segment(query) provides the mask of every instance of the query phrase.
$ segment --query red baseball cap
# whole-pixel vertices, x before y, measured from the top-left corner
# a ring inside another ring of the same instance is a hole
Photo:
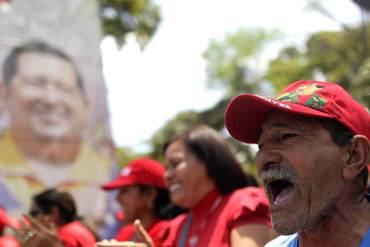
[[[370,141],[370,117],[368,111],[360,104],[351,97],[342,87],[335,83],[310,80],[303,80],[292,83],[287,87],[274,99],[264,97],[252,94],[243,94],[234,98],[229,104],[225,114],[225,125],[231,135],[236,139],[242,142],[249,143],[257,143],[260,134],[261,128],[268,114],[272,110],[277,110],[311,117],[335,119],[341,123],[356,134],[360,134],[365,135]]]
[[[120,172],[119,176],[115,179],[103,185],[102,188],[105,190],[110,190],[117,189],[124,186],[135,185],[148,185],[160,188],[165,188],[164,174],[165,170],[162,164],[148,157],[143,158],[137,159],[130,162]]]

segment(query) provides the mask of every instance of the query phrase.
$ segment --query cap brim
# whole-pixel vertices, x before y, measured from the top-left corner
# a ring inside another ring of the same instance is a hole
[[[231,136],[242,142],[249,143],[257,143],[261,132],[261,128],[268,114],[272,110],[277,110],[302,115],[324,118],[334,118],[330,115],[308,107],[290,102],[282,101],[274,99],[266,98],[257,95],[249,94],[244,94],[236,97],[229,103],[225,115],[225,125]]]
[[[100,187],[104,190],[112,190],[120,188],[120,187],[132,185],[136,184],[136,182],[131,179],[133,178],[127,177],[119,177],[115,179],[101,186],[103,187]]]

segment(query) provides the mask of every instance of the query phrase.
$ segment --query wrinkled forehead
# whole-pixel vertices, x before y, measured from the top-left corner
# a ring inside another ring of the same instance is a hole
[[[318,119],[306,116],[280,111],[272,110],[274,111],[269,112],[261,128],[261,134],[267,130],[288,129],[304,131],[312,131],[317,130],[320,126]]]

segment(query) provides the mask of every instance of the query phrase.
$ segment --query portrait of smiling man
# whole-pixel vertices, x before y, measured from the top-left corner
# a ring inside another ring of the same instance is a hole
[[[225,117],[226,126],[231,135],[241,142],[258,144],[259,149],[256,155],[256,163],[271,205],[272,221],[275,230],[284,235],[270,242],[267,246],[305,247],[310,246],[362,247],[370,246],[370,198],[366,191],[368,176],[367,166],[370,158],[370,117],[366,109],[352,98],[343,88],[334,83],[315,81],[298,81],[290,85],[275,99],[249,94],[239,95],[230,102]]]
[[[43,42],[37,41],[32,41],[16,47],[10,52],[3,63],[3,74],[2,95],[9,122],[8,126],[0,136],[0,187],[2,195],[0,199],[0,204],[10,211],[20,211],[28,210],[31,196],[49,187],[54,186],[70,191],[76,199],[79,209],[84,215],[89,215],[92,219],[103,211],[105,200],[105,195],[100,189],[100,184],[110,178],[110,162],[87,144],[83,138],[88,104],[82,77],[73,61],[66,53]]]

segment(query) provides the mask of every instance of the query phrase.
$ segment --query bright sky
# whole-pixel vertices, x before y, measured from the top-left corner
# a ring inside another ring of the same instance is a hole
[[[189,110],[202,110],[212,106],[223,96],[220,91],[210,89],[206,87],[205,63],[202,57],[202,52],[207,48],[209,40],[213,38],[222,39],[226,33],[231,33],[242,27],[250,28],[261,27],[270,29],[278,28],[286,34],[285,39],[281,41],[280,46],[293,43],[302,44],[309,33],[319,30],[328,30],[339,29],[339,24],[316,12],[308,11],[306,7],[306,0],[285,0],[281,1],[261,0],[257,1],[245,0],[156,0],[161,7],[162,21],[156,34],[142,53],[132,38],[120,52],[115,45],[113,40],[109,38],[104,39],[102,43],[103,67],[108,93],[108,101],[111,117],[111,126],[113,139],[117,146],[127,146],[138,152],[149,150],[146,142],[155,132],[180,111]],[[328,8],[335,18],[344,23],[350,24],[359,23],[360,19],[360,10],[349,0],[321,0],[324,6]],[[278,50],[276,46],[271,46],[266,49],[269,58],[273,58]]]

